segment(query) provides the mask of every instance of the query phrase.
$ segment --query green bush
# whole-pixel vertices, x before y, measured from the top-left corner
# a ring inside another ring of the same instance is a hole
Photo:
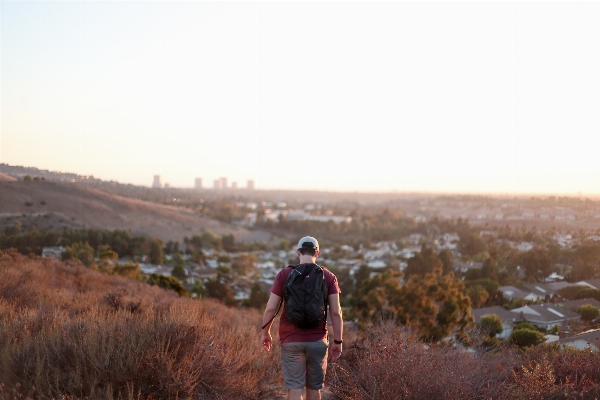
[[[519,321],[516,325],[514,329],[514,330],[523,329],[537,330],[537,329],[534,325],[529,322],[525,321]]]
[[[592,298],[597,300],[600,301],[600,290],[591,288],[587,288],[580,290],[576,295],[576,299],[585,299]]]
[[[149,276],[147,282],[151,285],[157,285],[163,288],[173,290],[181,296],[187,296],[188,292],[187,291],[178,279],[172,276],[165,276],[159,275],[154,273]]]
[[[486,334],[490,337],[494,337],[503,331],[502,319],[498,315],[494,314],[487,314],[482,317],[479,325],[482,330],[482,332]]]
[[[545,336],[540,332],[534,330],[528,329],[518,329],[514,330],[509,339],[509,341],[519,347],[531,347],[539,345],[545,341]]]
[[[583,320],[587,321],[591,321],[599,317],[600,315],[600,310],[596,307],[590,304],[586,304],[581,306],[576,309],[576,312],[581,315]]]

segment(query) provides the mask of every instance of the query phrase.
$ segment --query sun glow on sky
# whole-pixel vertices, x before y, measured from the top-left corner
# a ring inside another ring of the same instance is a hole
[[[319,2],[73,1],[1,1],[0,162],[93,175],[103,179],[150,186],[155,173],[175,187],[192,187],[196,176],[203,178],[205,188],[222,175],[244,187],[247,179],[255,179],[257,188],[362,191],[404,191],[506,193],[599,193],[600,91],[600,2]]]

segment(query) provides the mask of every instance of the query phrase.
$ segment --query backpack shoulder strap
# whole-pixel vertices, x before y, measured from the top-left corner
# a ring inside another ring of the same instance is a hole
[[[279,303],[279,304],[278,308],[276,312],[273,316],[261,329],[265,329],[266,325],[267,326],[273,321],[280,311],[283,303],[283,297],[282,297]],[[289,265],[286,267],[296,269],[297,265]],[[289,274],[288,277],[289,279]]]

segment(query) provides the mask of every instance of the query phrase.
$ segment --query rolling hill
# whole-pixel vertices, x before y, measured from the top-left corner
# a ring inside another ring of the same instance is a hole
[[[9,175],[5,174],[1,172],[0,173],[0,181],[17,181],[17,179]]]
[[[133,199],[111,194],[75,183],[68,183],[44,181],[7,181],[0,178],[0,227],[12,224],[17,217],[25,229],[33,223],[40,229],[56,230],[66,226],[70,228],[92,228],[112,230],[128,230],[134,235],[143,235],[157,237],[164,241],[171,240],[182,241],[185,236],[190,237],[208,230],[219,235],[234,234],[238,241],[246,242],[263,241],[267,242],[272,239],[269,233],[258,231],[251,231],[244,228],[230,225],[208,218],[199,216],[185,209]]]

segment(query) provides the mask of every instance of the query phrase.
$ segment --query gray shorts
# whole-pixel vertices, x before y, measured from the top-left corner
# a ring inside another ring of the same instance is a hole
[[[325,339],[314,342],[299,342],[285,343],[281,345],[281,356],[283,376],[286,389],[301,389],[305,387],[315,390],[321,389],[323,386],[327,364],[328,345]]]

